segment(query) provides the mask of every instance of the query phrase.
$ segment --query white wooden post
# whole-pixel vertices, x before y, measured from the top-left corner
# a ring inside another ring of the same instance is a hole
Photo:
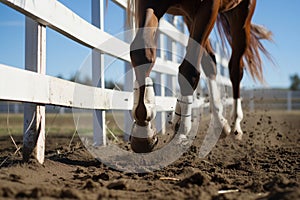
[[[175,96],[176,92],[176,78],[178,77],[170,75],[166,75],[166,84],[167,90],[165,91],[165,95],[168,96]]]
[[[135,76],[134,71],[132,67],[131,63],[127,62],[125,64],[124,91],[134,92],[133,91]],[[123,137],[124,141],[129,141],[129,138],[132,130],[133,118],[132,120],[131,110],[127,110],[125,111],[124,112],[124,135]],[[130,43],[131,43],[134,38],[135,34],[135,21],[133,17],[132,21],[130,22],[132,26],[132,27],[127,26],[129,25],[127,21],[127,15],[125,11],[124,13],[124,27],[126,27],[130,29],[131,30],[125,30],[125,42]]]
[[[160,50],[160,56],[162,60],[165,60],[166,58],[165,52],[166,48],[165,42],[164,39],[165,39],[163,33],[159,32],[159,45],[158,43]]]
[[[125,66],[124,91],[128,91],[131,92],[133,91],[134,75],[131,64],[130,63],[126,63]],[[124,135],[123,137],[124,141],[128,141],[130,136],[132,127],[133,121],[131,113],[131,110],[127,110],[125,111],[124,112]]]
[[[124,87],[124,91],[133,92],[134,83],[135,77],[134,71],[132,67],[131,63],[127,62],[125,64],[125,68]],[[132,129],[133,120],[131,112],[131,110],[127,110],[123,112],[124,116],[124,133],[123,137],[124,141],[129,141],[129,139]],[[134,32],[135,31],[131,30],[127,32],[126,33],[125,38],[126,42],[131,42],[134,36]],[[127,24],[126,15],[124,24]]]
[[[177,77],[176,76],[172,76],[168,75],[167,78],[167,83],[168,89],[170,89],[172,94],[166,93],[167,96],[174,96],[174,95],[176,92],[176,81]],[[171,48],[172,56],[172,60],[174,63],[178,63],[177,58],[177,42],[173,40],[172,41]],[[175,16],[174,19],[174,24],[176,27],[178,22],[177,18],[179,17]],[[184,56],[183,54],[182,57]]]
[[[170,75],[166,75],[166,84],[167,90],[165,91],[165,95],[168,96],[175,96],[176,92],[176,78],[178,77]],[[172,111],[168,111],[166,115],[166,120],[167,122],[171,122],[173,117],[173,112],[175,109],[175,105],[173,105],[174,110]]]
[[[157,112],[156,119],[156,128],[159,132],[160,130],[162,134],[164,134],[166,130],[166,112]],[[165,91],[164,84],[165,80],[164,78],[164,74],[158,73],[157,72],[156,79],[156,96],[160,96],[164,97],[165,95]]]
[[[94,146],[106,145],[106,130],[105,115],[105,111],[103,110],[94,110],[93,115],[93,130],[94,142]],[[102,54],[98,51],[94,50],[92,50],[92,76],[93,86],[98,87],[105,88],[104,69],[104,55]],[[92,24],[99,28],[100,29],[104,30],[104,1],[102,0],[92,0]]]
[[[250,90],[250,96],[249,101],[250,99],[249,104],[249,108],[250,112],[254,112],[254,90]]]
[[[290,111],[292,110],[292,91],[288,91],[287,96],[287,110]]]
[[[164,96],[165,94],[163,84],[164,79],[162,74],[157,72],[154,85],[155,87],[156,96]],[[159,132],[160,130],[163,135],[165,132],[165,113],[163,112],[157,112],[155,121],[156,123],[156,128]],[[162,60],[165,60],[166,57],[165,52],[166,48],[165,50],[164,38],[165,39],[162,33],[159,33],[159,45],[158,43],[160,50],[160,56]]]
[[[168,96],[175,96],[176,92],[176,83],[177,77],[175,76],[170,75],[166,75],[166,83],[167,91],[165,91],[165,95]],[[174,63],[178,63],[177,56],[177,45],[176,41],[172,40],[171,47],[172,56],[172,60]],[[166,120],[168,121],[168,122],[172,120],[173,116],[172,115],[173,112],[168,112]],[[176,27],[177,25],[178,19],[177,21],[177,16],[174,16],[173,21],[174,26]],[[175,109],[175,104],[174,106],[174,111]],[[183,54],[182,56],[184,56]]]
[[[23,160],[28,161],[32,153],[35,149],[34,155],[39,163],[43,164],[44,160],[45,148],[45,105],[38,105],[30,103],[24,103],[24,124],[23,147]],[[26,17],[25,36],[25,69],[36,72],[41,74],[45,74],[46,70],[46,27],[34,21],[30,18]]]

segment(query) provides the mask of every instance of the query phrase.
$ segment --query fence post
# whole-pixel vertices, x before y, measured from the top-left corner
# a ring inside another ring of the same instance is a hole
[[[254,110],[254,90],[252,90],[254,89],[250,90],[250,99],[249,97],[250,101],[249,104],[249,108],[250,112],[253,112]]]
[[[167,78],[166,82],[167,90],[165,91],[165,95],[168,96],[175,96],[177,92],[176,89],[176,83],[177,77],[172,75],[167,75],[166,80]],[[177,47],[177,42],[173,40],[172,39],[171,48],[172,58],[172,62],[177,63],[178,63],[177,56],[178,56]],[[166,117],[167,122],[171,122],[173,117],[173,111],[167,113],[167,119]],[[176,16],[174,16],[173,20],[173,24],[177,29],[178,21],[178,17]],[[175,109],[175,104],[174,106],[174,111]],[[178,30],[181,31],[183,30]]]
[[[128,91],[133,93],[134,82],[136,78],[135,79],[135,74],[130,62],[129,63],[125,63],[125,74],[124,87],[124,91]],[[124,135],[123,137],[124,141],[129,141],[129,138],[131,134],[133,121],[131,110],[125,111],[124,112]],[[124,16],[124,21],[125,27],[129,28],[129,30],[124,30],[126,31],[125,36],[125,40],[127,43],[131,43],[131,42],[134,38],[136,32],[135,27],[135,20],[133,15],[132,20],[130,23],[132,27],[130,27],[128,26],[127,15],[125,11]]]
[[[164,83],[163,84],[164,80],[163,76],[161,73],[157,73],[154,85],[155,87],[155,91],[157,96],[165,96]],[[162,133],[163,135],[165,132],[165,122],[166,118],[165,117],[165,112],[157,112],[156,119],[156,129]],[[166,50],[165,46],[164,35],[161,33],[159,33],[159,42],[160,56],[162,60],[166,60]]]
[[[105,111],[103,110],[94,110],[93,115],[93,130],[94,142],[94,146],[106,145],[106,130],[105,115]],[[99,52],[99,51],[93,49],[92,52],[92,76],[93,86],[98,87],[105,88],[104,69],[104,55]],[[92,24],[99,28],[99,29],[104,30],[104,1],[102,0],[92,0]]]
[[[125,65],[124,90],[125,91],[133,92],[133,86],[134,74],[130,63],[126,63]],[[131,113],[131,110],[128,110],[124,111],[124,135],[123,137],[124,141],[128,141],[131,133],[133,121]]]
[[[130,62],[126,62],[125,65],[125,69],[124,86],[124,91],[132,92],[133,95],[133,88],[135,77],[134,71],[132,67]],[[132,127],[133,121],[131,113],[131,110],[127,110],[123,112],[124,116],[124,133],[123,137],[124,141],[129,141],[129,138],[131,134]],[[130,27],[128,26],[127,17],[126,18],[127,15],[125,11],[124,16],[124,24],[126,28],[127,26],[127,30],[125,30],[125,42],[130,43],[134,38],[134,32],[135,34],[134,25],[134,20],[131,22],[133,26],[134,27]]]
[[[287,96],[287,110],[290,111],[292,110],[292,91],[288,91]]]
[[[30,157],[35,149],[34,155],[39,163],[43,164],[44,160],[45,148],[45,105],[38,105],[30,103],[24,103],[24,124],[23,147],[23,160],[28,161]],[[46,27],[38,23],[30,18],[26,17],[25,34],[25,69],[42,74],[45,74],[46,70]]]
[[[166,112],[162,111],[164,112],[158,112],[156,116],[156,128],[159,132],[160,130],[162,134],[164,134],[166,130],[165,123],[166,125]],[[165,95],[164,80],[164,75],[160,73],[157,73],[156,78],[156,84],[155,82],[156,90],[156,96],[160,96],[164,97]]]

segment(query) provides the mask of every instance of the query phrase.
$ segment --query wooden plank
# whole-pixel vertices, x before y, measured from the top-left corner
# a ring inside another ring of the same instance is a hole
[[[94,110],[93,113],[93,136],[94,144],[92,145],[97,146],[106,145],[106,122],[105,118],[106,114],[104,110]],[[98,51],[94,49],[93,48],[92,55],[92,77],[93,85],[94,87],[105,88],[105,81],[104,72],[105,70],[104,55],[102,54]],[[92,0],[92,24],[101,30],[104,30],[104,1],[102,0]]]
[[[189,36],[183,33],[178,30],[171,24],[165,20],[163,19],[161,19],[159,23],[159,31],[163,33],[169,37],[173,40],[180,43],[181,44],[185,46],[187,45],[189,38]]]
[[[120,6],[126,9],[127,7],[127,0],[111,0],[116,3]]]
[[[100,109],[109,110],[113,109],[118,110],[132,110],[133,100],[132,92],[128,92],[92,87],[49,76],[28,71],[0,64],[0,100],[7,100],[36,103],[41,104],[58,105],[62,106],[86,109]],[[174,102],[172,97],[156,97],[156,101],[158,105],[164,105],[158,111],[169,111]]]
[[[290,111],[292,110],[292,91],[288,91],[287,94],[287,110]]]
[[[45,144],[45,106],[30,103],[26,103],[24,106],[24,124],[23,147],[23,160],[28,161],[34,150],[34,155],[40,164],[44,164]],[[40,74],[45,74],[46,70],[46,30],[45,26],[41,25],[29,18],[26,18],[25,37],[26,37],[25,44],[25,69],[27,70],[34,71]],[[27,85],[30,87],[33,85]]]
[[[48,80],[43,79],[43,76],[36,75],[36,73],[23,70],[3,65],[0,65],[0,98],[14,101],[31,102],[36,103],[41,102],[39,103],[44,103],[48,100],[47,97],[49,96],[48,92],[48,84],[49,86]],[[35,84],[38,83],[39,85]]]
[[[59,2],[58,1],[48,0],[31,1],[29,0],[0,0],[0,1],[9,6],[32,18],[40,23],[50,27],[68,37],[88,47],[97,49],[105,52],[112,55],[119,57],[124,60],[129,60],[129,55],[124,55],[124,53],[128,51],[128,44],[116,38],[94,26],[83,19]],[[117,48],[111,47],[115,45],[110,45],[105,41],[110,41],[109,44],[118,44]],[[102,49],[97,48],[101,45]]]
[[[133,90],[134,80],[135,80],[133,71],[130,65],[128,64],[126,64],[125,69],[125,78],[124,76],[125,81],[123,82],[127,83],[124,85],[124,91],[132,92]],[[123,112],[124,116],[128,116],[129,117],[124,117],[124,128],[123,126],[124,134],[124,138],[123,136],[124,141],[129,141],[129,139],[132,127],[133,119],[131,115],[131,111],[132,107],[130,109],[130,111],[125,111]],[[130,102],[127,103],[131,106],[134,104],[133,103],[133,97],[132,97]],[[129,100],[129,98],[128,97],[128,102]]]
[[[158,112],[156,116],[156,127],[157,131],[162,133],[163,135],[166,131],[166,125],[165,127],[166,121],[166,113],[164,112]],[[163,74],[157,73],[155,81],[156,85],[155,92],[156,90],[156,94],[162,97],[166,96],[165,95],[164,81],[165,82],[164,76]],[[157,104],[159,105],[155,107],[159,107],[161,105]]]
[[[156,58],[156,61],[152,70],[159,73],[166,74],[170,75],[177,76],[178,72],[178,68],[180,64],[181,63],[176,63],[171,61],[165,60],[160,59],[162,58]]]
[[[93,109],[95,107],[90,105],[94,101],[93,96],[95,93],[95,88],[60,79],[53,77],[24,70],[0,64],[0,99],[7,100],[36,103],[43,104],[58,105],[70,107]],[[101,90],[97,90],[97,98],[106,98],[105,93]],[[105,99],[102,103],[96,106],[98,108],[108,108],[106,100]]]

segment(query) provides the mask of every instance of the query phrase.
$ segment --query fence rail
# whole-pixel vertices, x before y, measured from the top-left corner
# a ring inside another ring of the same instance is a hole
[[[258,89],[254,90],[247,90],[241,91],[241,94],[243,98],[243,104],[245,108],[251,111],[258,110],[276,109],[277,110],[299,110],[300,108],[300,91],[281,90],[275,89]]]

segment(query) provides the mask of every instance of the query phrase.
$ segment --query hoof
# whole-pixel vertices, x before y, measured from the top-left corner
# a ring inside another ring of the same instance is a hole
[[[156,134],[156,129],[151,126],[151,122],[150,124],[149,122],[147,126],[140,126],[135,122],[133,125],[132,129],[132,133],[130,137],[130,141],[132,150],[137,153],[147,153],[152,151],[156,145],[157,145],[158,141]]]
[[[231,132],[231,135],[233,139],[237,141],[241,141],[242,140],[243,132],[240,126],[240,123],[235,123]]]
[[[223,139],[229,136],[231,132],[231,128],[229,124],[227,123],[225,123],[222,129],[221,136],[220,134],[220,139]]]
[[[187,136],[183,134],[178,134],[176,138],[176,144],[182,146],[183,147],[188,145],[190,141],[189,140]]]
[[[132,136],[130,137],[131,149],[136,153],[147,153],[152,152],[154,148],[157,144],[158,142],[158,138],[155,136],[151,138],[140,138]]]
[[[233,139],[237,141],[241,141],[242,140],[243,132],[235,130],[236,131],[231,132],[233,133],[231,134]]]

